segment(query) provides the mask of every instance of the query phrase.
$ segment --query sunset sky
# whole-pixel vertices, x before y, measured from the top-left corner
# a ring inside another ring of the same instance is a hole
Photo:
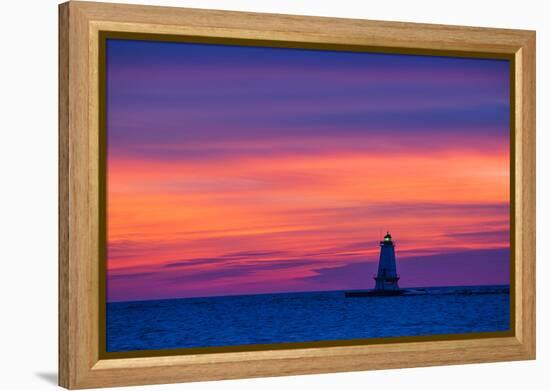
[[[379,252],[378,241],[388,228],[396,241],[397,265],[401,287],[459,285],[505,284],[509,282],[509,61],[499,60],[249,47],[108,39],[107,44],[107,219],[108,223],[107,296],[110,301],[343,289],[372,288]]]

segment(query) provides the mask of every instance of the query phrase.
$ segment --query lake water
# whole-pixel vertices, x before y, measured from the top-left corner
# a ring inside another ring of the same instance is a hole
[[[108,303],[107,308],[107,352],[203,347],[292,342],[302,342],[367,338],[414,336],[472,333],[510,330],[510,302],[508,286],[472,287],[414,288],[403,296],[346,298],[343,291],[272,294]]]

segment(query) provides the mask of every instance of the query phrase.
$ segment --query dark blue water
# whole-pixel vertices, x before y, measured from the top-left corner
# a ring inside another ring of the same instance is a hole
[[[485,286],[481,287],[455,287],[414,289],[404,296],[347,298],[342,291],[235,296],[114,303],[107,304],[107,352],[198,347],[207,347],[292,342],[302,342],[387,337],[418,336],[471,333],[509,330],[510,322],[509,286]]]

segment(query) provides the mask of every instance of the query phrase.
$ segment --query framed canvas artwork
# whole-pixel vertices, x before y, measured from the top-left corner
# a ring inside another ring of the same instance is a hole
[[[60,385],[77,388],[522,359],[535,358],[534,108],[534,33],[529,31],[475,28],[77,2],[60,5]]]

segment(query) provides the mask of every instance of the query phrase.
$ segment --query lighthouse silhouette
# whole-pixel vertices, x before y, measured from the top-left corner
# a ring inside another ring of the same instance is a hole
[[[375,291],[383,292],[387,291],[392,292],[399,291],[398,281],[399,277],[396,270],[395,250],[395,246],[392,240],[392,237],[388,231],[380,243],[381,248],[377,275],[375,278]]]
[[[404,293],[408,290],[400,289],[398,283],[399,279],[396,268],[395,247],[391,234],[390,235],[389,230],[380,243],[380,255],[377,274],[374,278],[375,282],[374,289],[368,290],[357,290],[344,292],[346,297],[358,297],[381,296],[392,296],[405,294]]]

